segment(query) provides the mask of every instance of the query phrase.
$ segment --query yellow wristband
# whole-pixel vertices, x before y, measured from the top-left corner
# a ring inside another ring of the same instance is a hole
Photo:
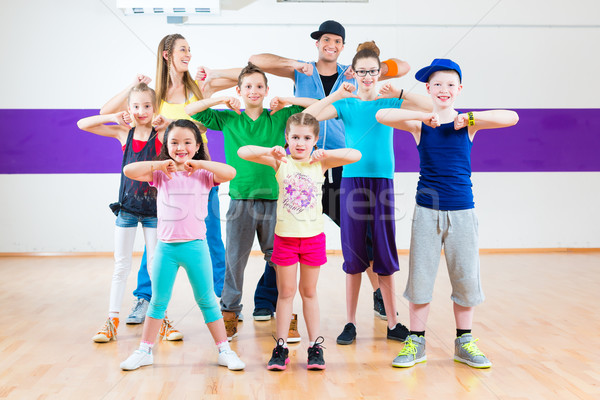
[[[386,72],[385,76],[390,77],[394,77],[398,75],[398,67],[397,63],[394,60],[390,59],[382,62],[383,64],[387,65],[388,69],[387,74]]]
[[[475,123],[474,119],[473,112],[469,112],[467,113],[468,117],[468,124],[469,126],[473,126]]]

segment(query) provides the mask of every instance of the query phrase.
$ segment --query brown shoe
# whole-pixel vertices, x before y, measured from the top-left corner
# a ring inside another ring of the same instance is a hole
[[[290,343],[297,343],[301,341],[301,337],[299,333],[297,328],[298,320],[297,314],[292,314],[292,318],[290,322],[290,325],[289,329],[287,342]]]
[[[232,341],[233,337],[237,336],[238,331],[237,333],[238,318],[235,312],[226,311],[222,311],[223,319],[225,326],[228,341]]]

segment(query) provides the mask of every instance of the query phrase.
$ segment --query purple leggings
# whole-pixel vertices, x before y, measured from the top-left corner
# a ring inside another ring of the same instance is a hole
[[[385,178],[342,178],[341,183],[340,201],[341,233],[342,252],[344,257],[343,270],[350,275],[364,272],[369,266],[369,259],[367,251],[367,225],[371,227],[373,246],[373,272],[382,275],[390,275],[399,270],[397,249],[395,239],[395,214],[393,180]]]

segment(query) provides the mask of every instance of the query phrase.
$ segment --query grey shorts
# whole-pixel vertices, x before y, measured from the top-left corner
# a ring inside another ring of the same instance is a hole
[[[478,221],[474,209],[451,211],[434,210],[416,205],[413,218],[409,262],[409,275],[404,297],[414,304],[425,304],[431,302],[434,285],[443,246],[452,288],[451,301],[465,307],[475,306],[483,302],[484,297],[481,285],[478,240]]]

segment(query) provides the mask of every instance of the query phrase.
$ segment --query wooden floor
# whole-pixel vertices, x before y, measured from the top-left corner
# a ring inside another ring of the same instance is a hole
[[[362,295],[359,306],[358,337],[355,345],[337,346],[334,340],[345,324],[344,281],[340,256],[330,256],[329,264],[322,269],[319,289],[327,370],[322,372],[306,371],[306,330],[301,316],[300,332],[304,339],[299,345],[290,345],[290,364],[286,372],[269,372],[266,367],[273,344],[271,322],[255,322],[251,319],[253,289],[263,262],[253,256],[247,270],[244,298],[246,320],[232,346],[247,364],[246,371],[233,372],[216,365],[216,352],[199,311],[195,306],[185,272],[177,277],[174,297],[169,309],[170,317],[185,335],[183,343],[161,342],[155,349],[155,365],[130,372],[120,371],[119,364],[138,346],[142,326],[121,326],[117,342],[94,344],[90,338],[102,325],[107,311],[112,259],[105,257],[0,257],[0,303],[2,314],[0,321],[0,399],[222,399],[550,399],[600,399],[600,253],[549,253],[544,254],[485,254],[481,256],[483,281],[487,300],[477,309],[474,330],[478,343],[495,365],[489,370],[477,370],[452,361],[454,326],[449,297],[450,290],[444,263],[440,269],[427,332],[428,362],[408,369],[391,368],[391,362],[403,344],[385,339],[385,322],[373,317],[371,292],[367,279],[363,280]],[[407,256],[400,256],[401,271],[396,276],[401,321],[408,322],[407,303],[401,295],[407,275]],[[128,293],[123,309],[127,313],[132,299]],[[135,281],[132,273],[127,287],[130,294]],[[295,309],[301,312],[301,305],[297,298]]]

